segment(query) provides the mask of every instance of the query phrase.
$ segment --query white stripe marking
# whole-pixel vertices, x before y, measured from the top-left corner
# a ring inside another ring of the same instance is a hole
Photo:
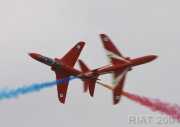
[[[108,55],[107,54],[108,57],[118,59],[128,63],[131,62],[122,57],[110,51],[106,50]]]
[[[118,84],[123,78],[127,73],[129,69],[130,68],[126,68],[115,80],[115,88]]]

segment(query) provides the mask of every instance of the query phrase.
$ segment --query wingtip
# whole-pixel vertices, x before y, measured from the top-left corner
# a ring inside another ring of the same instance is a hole
[[[121,100],[121,96],[117,99],[113,98],[113,105],[115,105],[119,104],[120,100]]]
[[[94,97],[94,93],[90,93],[90,96],[93,97]]]
[[[59,101],[61,104],[65,104],[65,100],[60,97],[58,97]]]
[[[94,90],[89,87],[89,93],[91,97],[94,97]]]
[[[118,104],[120,102],[113,102],[113,104],[114,106]]]
[[[82,50],[85,45],[85,42],[81,41],[77,43],[75,47],[79,50]]]
[[[103,43],[108,42],[110,41],[109,37],[107,37],[109,36],[103,33],[99,35],[101,36],[100,37]]]
[[[85,44],[85,42],[83,41],[79,41],[77,45],[79,45],[84,46]]]
[[[101,38],[106,37],[108,36],[104,33],[101,33],[100,36]]]

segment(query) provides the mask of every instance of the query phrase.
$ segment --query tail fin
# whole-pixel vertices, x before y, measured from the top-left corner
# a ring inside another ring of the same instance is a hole
[[[84,82],[84,92],[87,92],[88,88],[89,90],[90,96],[92,96],[93,98],[95,89],[95,84],[97,80],[97,76],[96,78],[89,79],[85,79]],[[79,62],[79,65],[83,73],[89,72],[90,70],[85,63],[81,60],[77,61]]]
[[[95,86],[97,79],[98,78],[94,78],[92,79],[88,79],[84,81],[85,83],[85,85],[86,83],[89,88],[89,92],[91,97],[93,97],[94,96]]]
[[[90,71],[90,69],[86,66],[82,60],[78,60],[80,68],[81,69],[83,73]],[[88,84],[87,81],[84,81],[84,92],[87,92],[88,88]]]
[[[78,61],[79,63],[80,69],[81,69],[83,73],[90,71],[90,70],[87,66],[83,61],[79,59]]]

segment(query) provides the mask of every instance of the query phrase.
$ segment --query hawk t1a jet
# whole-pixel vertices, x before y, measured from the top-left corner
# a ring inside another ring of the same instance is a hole
[[[89,90],[91,96],[93,96],[94,93],[96,80],[100,75],[109,73],[113,73],[113,75],[114,87],[109,86],[104,84],[100,82],[96,82],[101,85],[112,90],[113,94],[113,104],[117,104],[120,100],[122,93],[125,81],[126,76],[128,71],[132,70],[133,67],[147,63],[148,63],[156,59],[158,57],[155,55],[149,55],[141,57],[135,58],[131,58],[123,56],[122,54],[116,47],[107,35],[103,34],[100,34],[100,37],[104,47],[107,53],[107,55],[111,62],[109,65],[102,67],[99,68],[94,70],[90,70],[85,63],[81,60],[79,60],[79,64],[81,69],[84,73],[85,74],[90,76],[91,74],[91,77],[94,77],[94,79],[85,80],[84,83],[84,90],[85,92]]]
[[[66,55],[61,58],[58,57],[54,59],[41,55],[37,53],[29,53],[30,56],[34,59],[51,67],[52,71],[54,71],[56,75],[56,79],[59,80],[63,79],[70,76],[76,76],[80,74],[81,74],[81,72],[73,68],[83,48],[85,44],[84,42],[80,42],[76,44]],[[57,89],[59,101],[62,103],[65,103],[66,95],[68,87],[69,80],[64,82],[65,83],[57,84]]]

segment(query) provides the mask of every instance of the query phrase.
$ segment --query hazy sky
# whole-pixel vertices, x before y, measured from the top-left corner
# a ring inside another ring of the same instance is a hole
[[[80,57],[92,68],[95,68],[109,63],[106,57],[99,38],[98,34],[103,33],[107,33],[115,43],[125,56],[136,57],[151,54],[155,54],[159,56],[157,60],[151,63],[135,68],[128,75],[127,81],[125,86],[125,90],[142,95],[154,98],[158,98],[168,102],[180,104],[179,87],[180,43],[180,15],[179,0],[108,0],[42,0],[0,0],[0,58],[1,63],[0,70],[1,88],[8,87],[14,87],[43,81],[54,80],[55,76],[53,72],[46,66],[31,59],[26,53],[34,51],[52,57],[62,56],[73,46],[80,40],[87,41],[86,45]],[[0,126],[5,127],[58,127],[56,126],[65,127],[120,127],[160,127],[164,126],[173,127],[178,127],[178,124],[157,124],[159,113],[153,113],[148,109],[128,100],[129,99],[123,98],[120,104],[116,106],[112,105],[112,97],[111,92],[99,86],[97,86],[94,98],[90,98],[87,94],[82,93],[82,81],[76,80],[70,83],[67,99],[65,106],[59,103],[57,97],[56,88],[47,89],[37,93],[27,95],[17,99],[0,101],[0,117],[1,119]],[[128,123],[128,115],[142,116],[149,115],[154,117],[155,122],[151,124],[132,124]],[[102,77],[106,83],[111,82],[109,75]]]

